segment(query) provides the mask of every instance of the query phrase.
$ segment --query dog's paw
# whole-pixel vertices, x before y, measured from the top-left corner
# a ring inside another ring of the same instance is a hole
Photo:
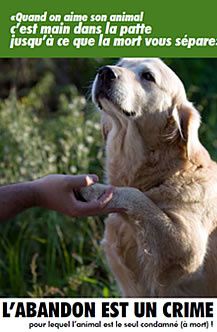
[[[101,184],[95,184],[93,185],[81,188],[80,192],[79,193],[85,202],[86,200],[87,202],[96,199],[94,200],[98,200],[106,190],[108,187],[108,186]]]
[[[140,216],[144,214],[144,209],[147,204],[147,198],[142,192],[135,188],[129,187],[113,187],[113,194],[112,198],[108,203],[107,207],[115,210],[120,209],[126,214],[130,216]],[[108,185],[100,184],[94,184],[94,185],[82,188],[79,193],[83,200],[88,202],[92,200],[98,200],[106,191],[109,187]]]

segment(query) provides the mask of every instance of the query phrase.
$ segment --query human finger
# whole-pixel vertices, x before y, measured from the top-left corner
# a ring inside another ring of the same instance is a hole
[[[97,175],[93,174],[84,174],[86,175],[68,176],[67,177],[67,181],[69,185],[73,188],[79,188],[77,189],[84,187],[92,185],[97,182],[99,181],[99,179]]]

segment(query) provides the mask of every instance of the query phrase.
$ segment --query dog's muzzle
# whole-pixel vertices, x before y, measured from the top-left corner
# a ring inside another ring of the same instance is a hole
[[[110,101],[121,110],[124,115],[128,117],[134,117],[136,114],[136,112],[132,111],[125,110],[115,96],[115,89],[117,88],[117,84],[121,84],[118,82],[120,78],[120,70],[118,67],[114,66],[102,66],[98,71],[94,87],[94,99],[100,109],[102,109],[100,98],[105,98]]]
[[[97,79],[95,87],[95,92],[94,90],[96,100],[100,98],[101,97],[108,97],[108,94],[112,86],[112,85],[118,77],[118,76],[114,69],[109,66],[103,66],[98,70]]]

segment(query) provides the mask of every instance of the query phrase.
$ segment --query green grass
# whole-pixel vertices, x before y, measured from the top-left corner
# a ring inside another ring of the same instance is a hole
[[[1,227],[0,246],[1,250],[0,261],[0,296],[29,296],[33,297],[56,296],[69,296],[73,297],[77,296],[88,297],[117,296],[118,293],[114,285],[113,279],[110,274],[105,262],[100,246],[100,240],[102,236],[103,228],[103,222],[100,218],[74,219],[64,217],[55,212],[46,212],[39,209],[32,209],[24,213]]]
[[[117,296],[118,292],[114,285],[114,281],[110,274],[100,247],[103,231],[103,218],[68,218],[55,212],[35,208],[22,213],[13,220],[0,225],[0,296],[30,296],[34,297],[43,296],[77,296],[88,297]],[[67,173],[71,174],[96,173],[102,178],[102,165],[103,151],[101,145],[101,137],[98,114],[93,112],[83,96],[80,96],[73,85],[67,87],[67,91],[59,92],[57,110],[54,114],[44,110],[44,102],[53,95],[54,77],[49,73],[44,76],[39,83],[30,90],[29,94],[21,98],[17,98],[14,91],[0,106],[0,128],[1,132],[0,151],[0,183],[5,184],[37,178],[49,173]]]

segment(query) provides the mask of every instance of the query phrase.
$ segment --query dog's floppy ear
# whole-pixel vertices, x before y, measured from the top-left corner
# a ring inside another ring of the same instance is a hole
[[[199,141],[198,132],[200,125],[200,117],[199,113],[193,106],[190,102],[186,101],[186,102],[182,104],[175,107],[172,114],[175,122],[179,131],[182,142],[186,148],[186,152],[187,158],[197,164],[203,164],[209,160],[209,154]]]
[[[191,103],[187,102],[185,104],[181,104],[181,105],[177,107],[177,117],[179,120],[178,128],[181,136],[186,145],[187,158],[191,159],[191,156],[198,150],[199,150],[201,145],[199,140],[198,133],[199,128],[200,124],[200,116],[198,111],[193,107]]]

